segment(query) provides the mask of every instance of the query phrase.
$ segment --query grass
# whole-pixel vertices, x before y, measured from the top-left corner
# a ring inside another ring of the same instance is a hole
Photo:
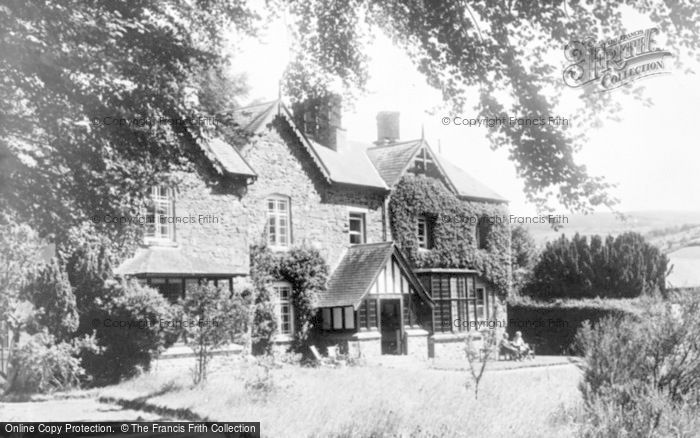
[[[238,363],[209,377],[208,381],[197,387],[192,387],[187,373],[146,375],[103,390],[101,396],[119,399],[138,400],[149,404],[192,413],[199,417],[217,421],[261,421],[262,436],[336,437],[365,436],[436,436],[502,437],[572,436],[576,430],[572,418],[577,411],[580,401],[577,385],[581,375],[574,365],[487,372],[481,384],[479,400],[474,400],[472,390],[465,388],[467,373],[456,371],[372,367],[322,368],[305,368],[288,365],[271,369],[270,385],[262,385],[266,390],[251,390],[255,386],[245,382],[259,382],[261,374],[260,367]]]

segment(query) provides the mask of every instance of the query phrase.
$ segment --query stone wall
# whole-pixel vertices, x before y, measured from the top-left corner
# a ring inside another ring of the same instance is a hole
[[[326,354],[327,347],[332,346],[338,346],[338,351],[351,357],[358,358],[376,357],[381,355],[381,333],[376,330],[363,331],[334,333],[335,332],[319,332],[316,338],[318,343],[317,347],[322,354]]]
[[[180,173],[176,175],[178,181],[176,191],[175,216],[190,218],[187,223],[178,223],[175,227],[175,242],[184,254],[207,260],[223,260],[228,265],[235,265],[238,273],[249,273],[249,245],[266,241],[267,198],[273,194],[289,197],[291,206],[291,231],[292,245],[308,245],[317,248],[332,269],[337,265],[345,248],[349,247],[348,222],[349,211],[365,212],[367,244],[384,241],[383,218],[383,193],[357,187],[332,186],[326,182],[304,149],[293,141],[285,142],[274,128],[253,139],[241,153],[258,175],[257,181],[247,187],[243,184],[208,184],[197,173]]]
[[[209,185],[196,173],[180,173],[176,175],[178,181],[175,194],[175,216],[188,218],[190,223],[176,223],[175,228],[175,242],[185,256],[193,256],[202,260],[211,261],[213,265],[223,264],[236,267],[238,273],[245,274],[249,272],[248,238],[247,234],[248,216],[239,197],[241,187],[224,189]]]
[[[406,328],[405,332],[406,334],[406,350],[407,355],[423,361],[428,358],[429,349],[428,342],[429,333],[425,330],[418,328]]]
[[[248,235],[251,240],[260,241],[266,238],[266,220],[267,208],[265,200],[271,195],[281,195],[289,198],[291,203],[292,245],[304,244],[318,248],[332,270],[337,265],[345,248],[349,247],[348,222],[349,212],[355,209],[365,213],[367,243],[383,242],[383,226],[382,217],[383,195],[375,191],[359,188],[345,188],[329,185],[311,160],[307,151],[293,141],[286,143],[274,129],[248,144],[241,153],[258,175],[257,181],[249,187],[242,201],[247,217]]]

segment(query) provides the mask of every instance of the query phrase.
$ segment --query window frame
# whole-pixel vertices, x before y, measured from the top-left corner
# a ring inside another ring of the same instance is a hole
[[[272,195],[267,197],[265,201],[266,209],[266,226],[267,242],[270,247],[274,249],[286,249],[290,247],[292,243],[292,228],[291,205],[291,201],[290,197],[281,195]],[[280,237],[284,228],[281,223],[286,221],[286,232],[284,242]],[[286,210],[282,211],[279,207],[280,203],[286,204]],[[270,210],[270,203],[274,203],[274,208]],[[272,219],[275,224],[270,224]]]
[[[419,250],[429,250],[433,249],[434,240],[433,237],[433,226],[431,217],[427,215],[421,215],[416,218],[416,239]],[[423,240],[421,238],[421,224],[423,224],[424,232]]]
[[[480,216],[474,228],[474,242],[477,249],[488,249],[488,237],[490,233],[491,229],[491,224],[488,223],[488,218],[484,216]]]
[[[148,244],[171,243],[175,243],[175,223],[174,218],[175,202],[174,191],[170,187],[163,185],[151,186],[149,203],[145,209],[146,226],[144,234],[144,243]],[[165,196],[160,194],[161,189],[165,189]],[[162,218],[165,218],[165,224],[160,224]],[[160,210],[164,210],[165,214],[161,213]],[[170,222],[167,218],[173,218]],[[153,220],[149,220],[152,216]]]
[[[478,325],[486,323],[493,317],[495,310],[495,292],[481,284],[473,275],[460,275],[430,274],[430,294],[436,305],[433,311],[433,316],[435,323],[435,331],[441,333],[466,333],[474,329],[478,331],[484,327]],[[481,305],[483,309],[483,315],[479,315],[478,309]],[[483,291],[480,300],[478,291]],[[446,317],[450,325],[445,325]],[[447,291],[443,290],[446,284]]]
[[[367,243],[366,238],[366,213],[362,211],[348,211],[348,227],[349,243],[352,245],[362,244]],[[360,222],[360,231],[353,231],[352,226],[353,220]],[[353,236],[359,236],[359,242],[352,242]]]
[[[286,281],[277,281],[272,284],[272,288],[274,296],[274,301],[275,313],[277,320],[277,334],[284,336],[293,336],[295,331],[295,327],[294,308],[292,300],[292,284]],[[284,329],[283,306],[288,306],[288,322],[289,328],[286,330]],[[284,289],[288,290],[287,298],[283,299],[281,292]]]

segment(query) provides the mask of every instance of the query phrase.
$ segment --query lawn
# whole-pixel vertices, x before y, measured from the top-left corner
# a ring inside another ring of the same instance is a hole
[[[263,436],[321,437],[380,436],[441,436],[497,437],[570,436],[575,432],[571,417],[577,410],[580,401],[577,386],[581,374],[574,365],[568,365],[489,372],[485,375],[480,387],[479,399],[475,400],[472,391],[465,388],[466,373],[458,371],[409,368],[390,368],[374,366],[335,368],[310,368],[288,365],[272,369],[270,378],[256,365],[232,362],[225,370],[213,374],[206,383],[198,387],[192,387],[187,373],[161,373],[146,375],[103,390],[102,397],[144,401],[150,404],[168,408],[188,410],[203,418],[222,421],[260,421]],[[272,383],[273,389],[269,391],[252,389],[251,384],[256,382],[263,385]]]

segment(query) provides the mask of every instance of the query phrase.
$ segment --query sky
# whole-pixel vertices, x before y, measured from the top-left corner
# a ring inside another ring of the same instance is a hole
[[[617,208],[622,212],[652,210],[681,211],[700,210],[700,141],[698,137],[698,103],[700,99],[700,83],[696,74],[687,74],[671,65],[670,74],[651,77],[635,83],[645,85],[644,97],[652,100],[654,106],[648,107],[619,91],[611,91],[623,106],[618,122],[607,122],[602,128],[589,131],[590,140],[576,156],[577,162],[586,165],[591,175],[602,176],[618,186],[610,192],[621,201]],[[368,49],[370,58],[368,92],[361,96],[352,108],[343,108],[343,123],[348,139],[371,142],[376,138],[376,113],[386,110],[400,111],[401,140],[420,138],[422,128],[430,145],[467,172],[509,200],[511,214],[532,215],[536,213],[534,205],[528,203],[523,192],[523,181],[519,179],[505,149],[493,151],[485,134],[487,127],[445,126],[440,122],[444,116],[469,118],[474,112],[466,110],[464,114],[430,113],[442,103],[440,92],[428,86],[407,56],[382,35],[378,35],[374,45]],[[248,102],[277,99],[279,82],[289,58],[289,37],[282,17],[257,38],[240,42],[235,57],[235,73],[247,73],[250,88]],[[646,17],[629,16],[625,23],[630,32],[652,26]],[[561,116],[572,118],[575,114],[575,106],[562,107]],[[681,60],[692,72],[700,72],[700,65],[686,60]],[[571,88],[571,95],[563,97],[562,101],[576,99],[577,91]],[[567,65],[561,50],[562,65]]]

